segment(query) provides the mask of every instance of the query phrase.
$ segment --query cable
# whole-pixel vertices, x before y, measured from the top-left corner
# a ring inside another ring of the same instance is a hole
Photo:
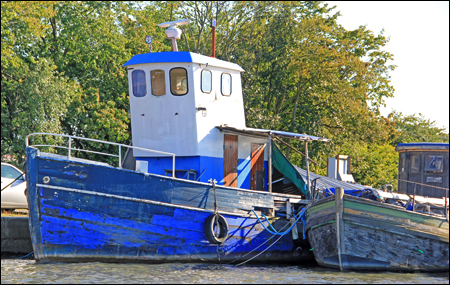
[[[286,231],[283,235],[279,235],[281,236],[272,244],[264,250],[258,254],[251,258],[243,262],[236,265],[237,266],[239,266],[248,262],[252,260],[260,255],[266,251],[280,240],[288,231]],[[300,213],[297,219],[294,224],[296,224],[300,218],[302,218],[304,212],[310,207],[312,203],[310,203],[299,212],[303,212],[301,216]],[[274,234],[273,236],[275,236]]]
[[[8,187],[16,181],[25,174],[23,174],[23,173],[15,179],[13,181],[3,188],[0,190],[2,191]]]
[[[32,252],[26,255],[21,257],[17,257],[16,259],[21,259],[27,257],[35,252],[33,250]]]
[[[271,230],[266,227],[261,221],[257,215],[254,210],[252,210],[255,215],[262,226],[270,233],[276,235],[284,235],[290,231],[296,224],[301,216],[302,216],[306,207],[302,209],[299,214],[300,216],[296,221],[289,229],[284,232],[277,232],[270,223],[265,215],[262,214],[263,217],[265,218],[269,225],[271,229]]]
[[[251,251],[240,257],[226,264],[228,265],[235,262],[240,259],[243,258],[248,255],[255,251],[259,248],[265,244],[277,235],[273,235],[264,242],[255,248]],[[287,223],[281,228],[281,230],[285,230],[283,229],[288,225],[290,224],[288,223]]]

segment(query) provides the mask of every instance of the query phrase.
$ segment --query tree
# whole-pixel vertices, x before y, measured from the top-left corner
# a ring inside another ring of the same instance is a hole
[[[153,35],[153,52],[171,51],[171,45],[159,23],[186,18],[193,20],[190,25],[180,27],[184,30],[182,39],[178,41],[180,49],[209,55],[211,48],[211,19],[217,19],[216,58],[237,63],[245,69],[242,78],[247,125],[254,128],[276,129],[330,138],[333,143],[311,143],[309,155],[320,165],[311,165],[311,170],[323,176],[326,172],[326,159],[337,154],[347,154],[353,157],[353,170],[359,182],[377,185],[386,182],[381,173],[390,179],[394,176],[393,147],[398,142],[421,141],[448,141],[448,134],[421,116],[406,116],[395,112],[388,118],[381,117],[379,110],[385,99],[395,95],[389,74],[396,67],[388,63],[394,56],[383,49],[389,39],[381,33],[377,35],[363,26],[349,32],[336,22],[340,14],[323,2],[275,1],[162,1],[158,2],[82,1],[51,1],[43,2],[5,1],[1,3],[2,16],[2,155],[13,151],[23,156],[23,137],[31,131],[49,131],[124,143],[130,142],[127,70],[121,66],[134,55],[148,52],[148,47],[143,40],[146,35]],[[76,141],[74,146],[82,149],[87,143],[99,151],[117,152],[117,148]],[[294,154],[292,162],[304,168],[305,161]],[[304,148],[298,141],[291,141],[294,147]],[[390,164],[379,170],[375,165],[383,165],[387,160]],[[59,102],[50,102],[52,92]],[[362,157],[370,162],[370,166],[363,162]],[[89,158],[93,154],[82,154]]]
[[[13,159],[12,163],[19,165],[23,162],[25,151],[25,137],[31,132],[53,132],[58,133],[62,132],[60,117],[65,113],[70,102],[80,91],[79,85],[65,77],[57,68],[52,59],[40,58],[35,58],[31,55],[31,51],[39,37],[45,33],[46,27],[37,19],[53,15],[52,9],[42,3],[37,2],[34,8],[27,2],[2,2],[1,7],[2,31],[1,60],[1,106],[2,110],[1,123],[1,148],[2,156],[9,153]],[[50,138],[46,143],[53,144],[54,138]]]
[[[25,138],[28,134],[37,132],[54,133],[59,133],[63,132],[60,118],[67,112],[67,108],[74,98],[80,94],[80,88],[75,82],[69,80],[56,71],[56,66],[49,60],[44,58],[34,62],[32,58],[29,64],[22,62],[18,67],[10,68],[2,68],[1,97],[2,106],[1,127],[1,150],[2,154],[13,154],[13,164],[19,165],[22,163],[25,153]],[[54,145],[56,138],[50,138],[44,143]],[[44,142],[38,139],[35,143]]]
[[[100,1],[95,2],[69,1],[32,2],[18,1],[16,2],[2,2],[2,126],[7,124],[8,128],[2,128],[2,155],[10,151],[5,142],[16,144],[7,136],[17,136],[7,132],[17,132],[18,126],[25,130],[36,129],[35,125],[40,125],[43,132],[45,126],[55,132],[110,141],[126,143],[130,142],[129,120],[127,114],[129,108],[127,71],[121,66],[135,54],[149,51],[143,40],[146,34],[155,34],[155,50],[163,50],[168,46],[160,43],[165,40],[163,29],[156,28],[155,17],[159,21],[158,12],[142,8],[139,3]],[[41,117],[27,121],[16,118],[19,113],[14,111],[8,114],[10,118],[4,117],[4,111],[14,105],[10,102],[22,102],[28,104],[27,98],[16,98],[19,96],[26,97],[27,93],[16,91],[18,79],[24,82],[34,81],[38,92],[33,98],[36,106],[46,106],[48,102],[45,95],[60,89],[60,108],[48,119],[51,124],[42,124]],[[117,152],[117,148],[94,145],[97,151]],[[38,73],[27,74],[27,70],[41,70],[43,76],[38,81]],[[75,141],[75,147],[82,148],[86,143]],[[23,154],[24,150],[19,147],[14,147]],[[45,80],[53,83],[47,85]],[[62,82],[68,83],[63,87]]]
[[[405,115],[400,112],[394,111],[388,115],[388,118],[395,124],[395,128],[397,132],[393,141],[393,145],[396,145],[398,143],[421,142],[449,142],[449,137],[448,133],[445,133],[446,129],[444,127],[440,128],[436,126],[436,122],[426,118],[421,114]]]
[[[352,151],[352,157],[351,161],[352,173],[356,181],[363,185],[368,185],[374,188],[381,189],[384,185],[389,184],[393,185],[393,190],[397,189],[398,154],[396,151],[394,146],[387,144],[383,145],[375,144],[364,144],[356,143]]]

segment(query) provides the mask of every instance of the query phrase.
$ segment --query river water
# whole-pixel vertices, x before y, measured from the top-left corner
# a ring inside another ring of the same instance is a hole
[[[315,265],[311,266],[244,265],[244,266],[183,263],[157,264],[140,264],[132,263],[128,264],[104,263],[97,262],[89,263],[37,263],[33,260],[15,259],[1,259],[1,284],[18,283],[91,283],[125,284],[132,283],[259,283],[381,283],[449,284],[449,273],[434,273],[430,274],[422,273],[364,272],[341,272],[337,270],[322,268]]]

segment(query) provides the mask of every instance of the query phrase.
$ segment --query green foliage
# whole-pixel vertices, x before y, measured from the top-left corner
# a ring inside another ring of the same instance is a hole
[[[449,134],[445,132],[445,127],[440,128],[436,126],[436,122],[425,118],[422,114],[415,115],[404,115],[400,112],[392,112],[388,117],[394,122],[397,133],[393,141],[395,145],[398,143],[421,142],[449,142]]]
[[[24,137],[31,132],[55,132],[122,143],[130,143],[130,123],[126,113],[129,109],[127,71],[122,65],[134,55],[148,52],[148,47],[143,40],[146,35],[153,35],[153,52],[171,51],[171,45],[159,23],[187,18],[192,20],[191,24],[181,27],[184,32],[178,49],[211,55],[211,18],[217,19],[216,38],[216,57],[237,63],[245,69],[242,78],[247,125],[254,128],[276,129],[331,138],[332,143],[311,143],[309,154],[319,165],[311,165],[311,170],[319,174],[326,175],[326,159],[340,153],[352,156],[352,172],[358,182],[378,187],[390,182],[396,187],[397,157],[394,146],[399,142],[431,141],[449,142],[448,134],[420,114],[408,116],[395,112],[387,118],[380,116],[379,109],[387,98],[394,96],[389,74],[396,67],[388,63],[394,56],[383,49],[389,40],[382,33],[375,34],[363,26],[349,32],[336,22],[340,14],[323,2],[273,1],[161,1],[157,2],[83,1],[3,1],[1,5],[2,31],[1,35],[2,103],[2,154],[15,154],[20,161],[24,153]],[[117,148],[74,140],[74,147],[82,148],[89,144],[94,150],[117,153]],[[300,157],[285,150],[295,164],[305,168],[305,161]],[[301,150],[304,144],[294,140],[290,144]],[[95,154],[80,153],[85,157],[99,159]]]
[[[352,155],[352,173],[356,181],[364,185],[369,185],[376,188],[381,189],[384,184],[392,184],[394,191],[397,187],[398,153],[395,151],[395,147],[391,145],[380,145],[376,144],[368,145],[358,144],[353,146]]]
[[[24,155],[24,134],[32,132],[52,132],[124,143],[130,143],[130,130],[127,112],[129,108],[127,70],[121,66],[135,54],[148,52],[148,47],[143,40],[146,35],[151,34],[155,36],[154,51],[163,50],[168,47],[161,43],[165,38],[163,29],[156,29],[159,14],[150,8],[143,10],[137,3],[101,1],[94,2],[70,1],[30,2],[2,2],[2,154],[13,153],[19,157]],[[94,150],[117,153],[117,147],[110,147],[95,145]],[[82,147],[83,143],[75,140],[75,147]],[[84,152],[80,156],[93,157]]]
[[[68,106],[73,99],[80,93],[80,87],[74,82],[69,80],[56,71],[56,66],[51,61],[44,58],[37,61],[31,60],[29,64],[16,62],[16,67],[2,68],[1,99],[2,104],[1,129],[1,148],[2,154],[9,154],[14,155],[14,160],[15,164],[21,164],[23,161],[25,142],[25,138],[28,134],[36,132],[61,133],[63,129],[61,124],[60,117],[66,114]],[[45,144],[55,144],[53,139],[45,141]],[[35,141],[39,144],[43,141]]]

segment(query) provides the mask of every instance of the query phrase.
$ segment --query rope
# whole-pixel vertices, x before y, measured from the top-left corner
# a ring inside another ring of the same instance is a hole
[[[242,258],[243,258],[252,253],[262,246],[268,242],[277,235],[273,235],[264,242],[255,248],[251,251],[244,255],[226,264],[230,264],[233,263]],[[288,225],[290,224],[288,223],[287,223],[280,229],[282,230]]]
[[[16,181],[25,174],[23,174],[23,173],[15,179],[13,181],[3,188],[0,190],[2,191],[8,187]]]
[[[248,262],[254,259],[259,256],[265,252],[280,240],[283,236],[284,235],[280,235],[280,237],[273,243],[265,249],[256,255],[249,259],[236,265],[237,266],[239,266]],[[313,203],[311,203],[309,204],[301,210],[296,221],[295,220],[294,226],[298,221],[299,219],[303,217],[303,215],[306,211],[311,205]],[[244,257],[248,255],[253,252],[261,246],[276,236],[275,234],[266,241],[242,257]],[[280,230],[282,230],[290,223],[286,223],[286,225]],[[237,261],[235,260],[231,262],[230,263]],[[290,231],[287,231],[284,233],[288,232]],[[259,217],[257,216],[256,216],[257,218]]]
[[[34,251],[32,251],[32,252],[26,255],[21,257],[17,257],[16,259],[21,259],[27,257],[32,254],[33,254]]]
[[[268,242],[277,235],[273,235],[264,242],[255,248],[251,251],[240,257],[226,264],[228,265],[233,263],[242,258],[243,258],[252,253],[262,246]],[[286,223],[285,226],[283,226],[281,230],[282,230],[290,223]]]
[[[278,242],[283,236],[280,236],[276,241],[264,250],[260,252],[260,253],[249,259],[243,262],[236,265],[237,266],[243,265],[244,264],[252,260],[260,255],[266,251],[272,246]]]
[[[298,217],[291,227],[287,230],[284,232],[278,232],[276,231],[268,220],[266,216],[262,214],[262,215],[268,223],[271,229],[268,229],[259,218],[254,210],[252,210],[256,217],[260,223],[264,228],[266,230],[270,233],[276,235],[280,235],[282,236],[286,234],[292,230],[292,229],[302,217],[305,211],[306,207],[300,211],[300,212]]]
[[[216,182],[218,182],[214,179],[210,179],[209,182],[212,183],[214,192],[214,212],[215,218],[214,216],[214,221],[216,228],[219,228],[221,226],[219,225],[218,210],[217,198],[216,189]],[[219,250],[219,244],[217,244],[216,251],[218,257],[219,263],[220,265],[221,263],[221,262]],[[213,234],[214,236],[214,233]]]
[[[414,183],[416,184],[425,186],[435,188],[441,189],[449,191],[449,190],[450,189],[441,187],[429,185],[416,182],[405,180],[399,179],[397,180],[402,181],[410,183]]]
[[[303,239],[306,239],[305,233],[305,229],[306,225],[305,221],[302,216],[301,220],[303,224]]]
[[[209,182],[212,183],[214,192],[214,214],[217,215],[218,204],[217,203],[216,185],[217,180],[210,179]]]

